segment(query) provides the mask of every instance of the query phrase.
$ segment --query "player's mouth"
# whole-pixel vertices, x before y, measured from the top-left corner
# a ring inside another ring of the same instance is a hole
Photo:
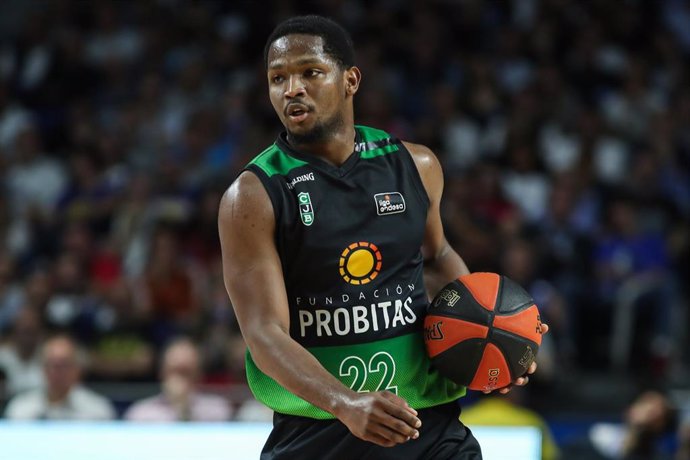
[[[292,122],[299,123],[305,120],[310,112],[310,108],[306,105],[299,103],[291,103],[286,107],[285,112],[287,116]]]

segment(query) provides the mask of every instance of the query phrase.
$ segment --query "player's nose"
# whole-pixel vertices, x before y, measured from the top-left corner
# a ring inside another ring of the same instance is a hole
[[[284,94],[285,98],[293,98],[299,96],[304,95],[305,91],[305,87],[303,81],[299,76],[295,75],[291,75],[288,79]]]

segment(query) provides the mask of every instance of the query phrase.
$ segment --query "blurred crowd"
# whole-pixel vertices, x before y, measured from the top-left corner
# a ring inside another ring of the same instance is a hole
[[[530,291],[552,330],[541,357],[543,379],[556,379],[566,370],[606,369],[613,359],[652,381],[662,380],[688,360],[682,353],[687,344],[690,217],[690,5],[681,0],[360,1],[356,0],[240,2],[161,0],[136,1],[6,0],[0,4],[0,361],[6,397],[43,385],[40,346],[51,336],[84,350],[82,376],[88,382],[148,382],[157,380],[168,345],[183,336],[201,353],[199,381],[205,384],[242,384],[244,346],[223,284],[216,219],[220,196],[246,162],[272,142],[281,128],[268,100],[263,59],[264,41],[277,22],[295,13],[320,13],[337,19],[352,33],[364,82],[355,102],[358,123],[388,130],[401,138],[430,146],[438,155],[447,173],[443,215],[449,240],[473,271],[497,271],[514,279]],[[618,337],[623,347],[611,347],[612,337]],[[133,411],[146,418],[146,408]]]

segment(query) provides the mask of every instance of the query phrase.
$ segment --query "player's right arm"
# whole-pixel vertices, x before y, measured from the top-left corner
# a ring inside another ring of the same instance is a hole
[[[222,252],[224,282],[234,308],[241,331],[254,361],[261,371],[271,377],[292,393],[337,417],[359,438],[384,446],[392,446],[418,436],[417,429],[421,424],[414,410],[401,398],[389,392],[358,393],[348,388],[327,371],[312,354],[289,336],[289,308],[280,260],[275,244],[275,219],[270,198],[257,176],[250,172],[244,172],[229,188],[222,198],[219,209],[219,230]]]

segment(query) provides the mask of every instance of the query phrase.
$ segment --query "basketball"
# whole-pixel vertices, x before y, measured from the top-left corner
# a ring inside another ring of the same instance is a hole
[[[541,323],[538,309],[530,295],[518,284],[506,277],[495,273],[478,273],[461,276],[444,287],[434,298],[428,308],[424,323],[424,338],[428,354],[440,373],[454,382],[475,390],[487,391],[503,388],[525,373],[535,358],[542,339]]]

